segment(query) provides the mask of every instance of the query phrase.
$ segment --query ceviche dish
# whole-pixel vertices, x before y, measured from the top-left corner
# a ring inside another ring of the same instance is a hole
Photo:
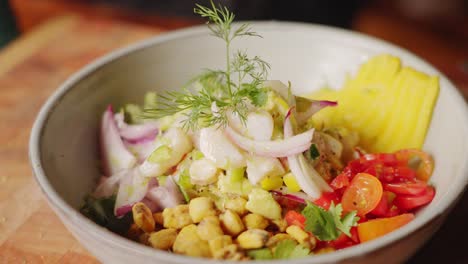
[[[298,258],[331,252],[379,238],[413,220],[417,211],[432,201],[437,191],[437,186],[431,186],[430,179],[435,164],[430,153],[424,152],[423,145],[439,90],[438,77],[425,74],[402,64],[399,58],[386,54],[377,55],[362,63],[356,73],[347,77],[343,87],[310,87],[311,94],[294,94],[294,83],[271,80],[268,74],[271,66],[258,56],[250,56],[247,50],[232,50],[231,45],[236,39],[261,37],[247,24],[232,24],[235,15],[224,7],[212,3],[208,7],[197,5],[194,12],[207,19],[214,41],[224,41],[226,48],[226,63],[224,69],[205,69],[177,91],[148,92],[142,104],[110,105],[103,112],[100,128],[100,157],[102,175],[94,191],[86,197],[81,212],[101,226],[130,239],[153,248],[187,256],[229,260],[261,260]]]

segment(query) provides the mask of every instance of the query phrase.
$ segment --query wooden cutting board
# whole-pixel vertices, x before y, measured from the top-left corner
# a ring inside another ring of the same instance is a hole
[[[31,126],[38,111],[49,95],[71,74],[92,60],[112,50],[160,33],[162,29],[150,28],[113,21],[71,16],[67,16],[54,19],[39,27],[0,51],[0,264],[5,263],[99,263],[69,233],[47,204],[32,176],[27,157],[27,148]],[[468,196],[466,195],[455,209],[449,220],[425,248],[418,253],[411,263],[432,263],[432,260],[440,260],[446,263],[467,263],[468,259],[463,247],[464,243],[454,241],[462,241],[468,236],[466,225],[468,202]]]
[[[0,51],[0,255],[0,263],[98,263],[95,259],[75,240],[48,206],[32,176],[28,160],[28,143],[31,126],[38,111],[49,95],[71,74],[92,60],[112,50],[160,33],[160,29],[131,25],[113,21],[107,21],[71,16],[54,19],[21,38]]]

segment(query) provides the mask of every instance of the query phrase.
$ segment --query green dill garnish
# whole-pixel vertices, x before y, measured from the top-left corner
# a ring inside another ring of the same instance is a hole
[[[238,115],[242,121],[245,121],[249,103],[255,106],[260,106],[264,105],[268,97],[266,89],[262,88],[262,84],[266,79],[270,67],[268,63],[256,56],[252,58],[247,55],[245,51],[238,51],[231,55],[231,44],[234,39],[247,36],[260,37],[257,33],[251,30],[249,24],[243,24],[235,28],[232,25],[235,15],[225,7],[217,6],[211,1],[211,6],[207,7],[197,4],[193,12],[208,20],[207,24],[213,35],[223,40],[226,46],[226,70],[206,70],[201,74],[192,79],[182,91],[170,91],[158,96],[158,104],[153,108],[144,108],[144,118],[159,118],[181,112],[186,117],[183,123],[184,127],[193,129],[216,125],[224,127],[227,123],[227,113],[231,112]]]

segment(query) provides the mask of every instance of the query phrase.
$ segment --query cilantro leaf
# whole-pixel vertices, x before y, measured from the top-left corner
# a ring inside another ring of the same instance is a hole
[[[356,215],[356,211],[350,212],[343,217],[341,217],[343,209],[341,204],[336,205],[332,202],[327,212],[325,210],[315,205],[310,203],[303,209],[302,214],[306,217],[305,230],[313,233],[320,241],[329,241],[337,239],[341,232],[351,237],[350,231],[351,227],[356,226],[359,219]]]
[[[348,236],[351,237],[351,235],[349,231],[351,228],[352,227],[357,226],[359,219],[361,219],[357,216],[357,211],[352,211],[345,215],[341,220],[343,227],[347,229],[347,232],[346,232],[340,227],[338,227],[340,230]]]
[[[309,255],[310,255],[310,250],[306,247],[301,245],[297,245],[292,251],[289,257],[290,259],[294,258],[298,258],[305,257]]]
[[[356,226],[359,219],[356,215],[357,212],[355,211],[350,212],[347,214],[342,218],[341,217],[343,209],[341,204],[338,204],[336,207],[333,202],[330,206],[329,211],[333,216],[335,222],[336,228],[345,234],[349,237],[351,237],[350,230],[352,226]]]
[[[290,255],[296,246],[296,243],[292,240],[291,240],[287,239],[289,240],[284,240],[278,243],[274,252],[274,257],[277,259],[288,259]]]
[[[287,259],[298,258],[308,256],[310,252],[309,249],[301,245],[296,244],[296,242],[292,240],[286,240],[279,242],[275,249],[274,256],[277,259]]]
[[[302,245],[298,245],[294,240],[288,239],[289,240],[284,240],[278,243],[273,252],[270,249],[266,248],[251,250],[247,252],[248,256],[256,260],[284,259],[289,259],[305,257],[310,254],[310,250]]]
[[[335,224],[335,220],[332,214],[317,206],[309,202],[306,207],[303,209],[302,214],[306,217],[305,226],[305,230],[310,232],[314,234],[319,240],[324,241],[330,241],[336,239],[339,235],[338,231]]]

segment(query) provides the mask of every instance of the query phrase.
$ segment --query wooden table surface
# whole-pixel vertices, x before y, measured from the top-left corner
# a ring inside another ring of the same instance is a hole
[[[48,97],[67,77],[90,61],[112,50],[160,33],[160,29],[143,27],[114,21],[85,18],[74,16],[66,16],[51,20],[0,51],[0,237],[0,263],[99,263],[69,233],[47,204],[32,176],[27,154],[30,130],[37,112]],[[468,263],[468,257],[463,242],[468,236],[465,220],[467,218],[468,196],[465,195],[441,231],[409,262],[414,263],[432,263],[436,261],[445,261],[445,263]]]

